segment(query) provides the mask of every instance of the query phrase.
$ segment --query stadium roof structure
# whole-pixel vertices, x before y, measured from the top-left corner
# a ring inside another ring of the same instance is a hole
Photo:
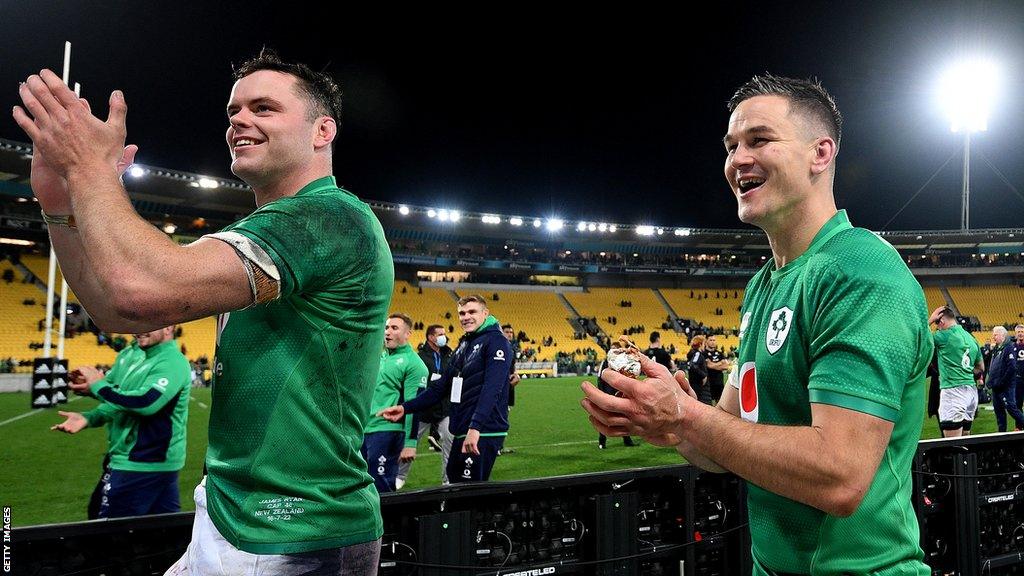
[[[632,252],[643,246],[644,253],[701,252],[720,254],[762,253],[769,250],[766,236],[756,228],[734,229],[687,228],[645,224],[604,222],[588,219],[563,219],[525,214],[507,215],[457,211],[452,208],[409,206],[367,199],[392,239],[432,242],[487,244],[514,242],[521,246],[549,247],[556,244],[575,250]],[[133,172],[124,176],[125,186],[138,211],[151,219],[190,219],[200,217],[211,220],[211,225],[226,224],[253,210],[255,206],[252,192],[246,184],[235,179],[213,178],[190,172],[135,164]],[[997,253],[1024,252],[1024,228],[1001,229],[883,231],[878,234],[906,254]],[[10,236],[12,229],[46,233],[34,210],[18,209],[16,204],[28,202],[32,197],[29,182],[32,144],[0,139],[0,233]],[[12,223],[11,218],[37,219],[40,226]]]

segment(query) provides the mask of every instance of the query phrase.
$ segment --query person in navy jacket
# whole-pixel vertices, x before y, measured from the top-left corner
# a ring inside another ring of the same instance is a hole
[[[446,394],[451,400],[449,428],[455,439],[447,469],[447,476],[451,482],[485,481],[489,479],[491,470],[509,429],[508,414],[509,378],[510,364],[513,360],[510,344],[501,331],[499,321],[490,313],[482,296],[472,295],[460,299],[458,303],[459,321],[465,333],[441,378],[434,381],[414,399],[380,411],[378,415],[392,421],[398,421],[408,412],[417,412],[427,409],[440,402]]]

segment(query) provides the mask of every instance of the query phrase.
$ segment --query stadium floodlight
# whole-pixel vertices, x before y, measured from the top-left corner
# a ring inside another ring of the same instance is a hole
[[[970,151],[971,133],[986,131],[988,119],[999,88],[998,71],[994,63],[983,59],[969,59],[957,63],[950,67],[940,80],[939,94],[942,105],[949,118],[952,132],[964,134],[963,186],[962,191],[961,230],[969,230],[970,161]]]
[[[141,167],[137,165],[132,165],[128,171],[129,175],[135,178],[140,178],[145,174],[145,170]]]
[[[401,205],[399,208],[399,213],[404,216],[404,215],[408,215],[410,212],[409,206]]]
[[[541,227],[542,223],[542,221],[538,218],[533,220],[533,225],[536,229],[537,228]]]
[[[613,224],[611,224],[610,226],[609,224],[608,230],[611,234],[612,233],[616,232],[617,228],[617,226]]]
[[[211,189],[215,189],[219,187],[219,183],[215,180],[210,178],[204,177],[200,177],[198,183],[201,188]]]
[[[562,219],[552,218],[548,218],[546,225],[546,229],[550,232],[554,232],[558,231],[562,229],[564,225],[564,221]]]
[[[429,209],[427,213],[428,217],[430,218],[434,218],[438,215],[437,211],[433,209]]]
[[[690,229],[684,228],[678,228],[673,232],[677,236],[689,236],[691,233]]]
[[[461,212],[457,210],[452,210],[449,214],[450,221],[454,222],[458,222],[461,218]]]
[[[162,228],[163,230],[166,234],[172,234],[176,232],[177,228],[175,224],[168,222],[167,224],[166,222]]]
[[[586,230],[587,226],[588,225],[584,222],[582,221],[578,222],[578,223],[576,228],[578,232],[582,232]]]
[[[650,236],[654,234],[654,227],[646,225],[638,225],[635,230],[638,235],[645,236]]]
[[[442,209],[438,211],[438,218],[440,221],[445,222],[449,220],[449,211],[445,209]]]
[[[597,228],[596,224],[592,222],[587,225],[587,229],[592,232],[596,230]]]
[[[523,219],[520,217],[513,217],[509,218],[509,224],[515,226],[521,226],[523,223]]]
[[[490,224],[499,224],[501,220],[500,216],[494,215],[484,215],[481,219],[483,223]]]
[[[664,229],[659,227],[657,230],[657,234],[659,235],[663,235],[664,233]]]

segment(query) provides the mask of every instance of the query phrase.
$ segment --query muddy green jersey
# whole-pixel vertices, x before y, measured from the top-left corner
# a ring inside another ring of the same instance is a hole
[[[826,404],[871,415],[894,423],[892,434],[870,488],[854,515],[841,519],[748,483],[749,520],[756,573],[775,572],[810,574],[871,573],[928,574],[919,543],[919,528],[911,503],[911,464],[923,420],[926,369],[931,357],[932,344],[923,292],[896,251],[873,233],[851,226],[844,210],[839,212],[823,226],[805,253],[779,270],[770,261],[749,282],[741,311],[741,342],[739,350],[741,418],[768,425],[811,425],[811,403]]]
[[[337,186],[332,176],[307,184],[297,194],[271,202],[213,236],[232,245],[243,259],[279,280],[279,296],[269,303],[222,315],[219,320],[207,459],[208,510],[215,526],[231,544],[244,551],[262,554],[296,553],[371,541],[382,535],[379,498],[360,452],[378,367],[384,325],[394,282],[393,262],[379,222],[365,203]]]

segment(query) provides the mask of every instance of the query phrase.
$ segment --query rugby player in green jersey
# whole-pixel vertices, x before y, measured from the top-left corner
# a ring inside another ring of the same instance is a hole
[[[728,104],[731,115],[725,137],[725,176],[736,199],[740,220],[765,230],[774,256],[749,282],[742,307],[737,377],[715,408],[698,402],[683,377],[674,378],[665,368],[646,358],[641,362],[648,379],[640,381],[606,370],[602,378],[623,393],[617,398],[585,383],[583,405],[596,429],[607,435],[639,434],[653,443],[674,447],[690,462],[709,471],[731,471],[746,480],[754,574],[928,574],[919,543],[919,529],[911,503],[911,465],[923,418],[926,368],[933,352],[923,292],[896,251],[870,231],[853,227],[834,202],[833,185],[842,119],[832,99],[817,83],[762,75],[742,86]]]
[[[937,326],[933,336],[938,357],[940,397],[938,413],[940,427],[944,437],[954,437],[964,435],[969,435],[978,406],[978,388],[981,384],[984,371],[984,363],[978,343],[957,321],[954,312],[947,306],[941,306],[932,312],[929,318],[929,323]]]
[[[108,120],[102,121],[48,69],[29,77],[18,90],[24,107],[15,107],[14,118],[33,141],[32,184],[67,281],[97,324],[109,332],[138,332],[220,313],[207,456],[208,477],[196,489],[196,514],[192,541],[185,555],[168,571],[172,574],[262,573],[283,574],[376,574],[382,530],[378,497],[360,450],[370,406],[394,275],[392,259],[379,222],[365,203],[338,187],[332,175],[332,154],[341,114],[340,90],[330,77],[266,52],[237,69],[227,108],[227,140],[234,173],[252,187],[257,207],[251,215],[188,246],[180,246],[136,214],[118,176],[132,161],[136,147],[125,147],[126,99],[118,90],[110,96]]]

